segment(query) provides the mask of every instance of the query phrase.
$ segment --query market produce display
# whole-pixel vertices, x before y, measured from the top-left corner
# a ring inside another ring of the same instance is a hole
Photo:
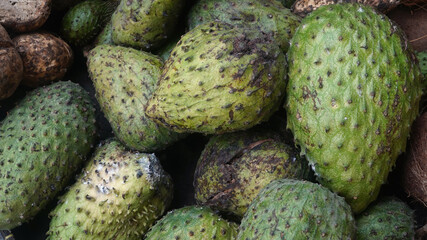
[[[154,240],[273,240],[277,239],[380,240],[427,240],[427,27],[427,0],[36,0],[0,0],[0,240],[113,240],[117,239]]]

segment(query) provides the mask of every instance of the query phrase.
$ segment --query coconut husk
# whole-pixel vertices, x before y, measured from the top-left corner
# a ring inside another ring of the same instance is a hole
[[[401,0],[297,0],[294,4],[291,9],[294,13],[302,17],[304,17],[309,13],[313,11],[319,7],[325,5],[337,4],[342,3],[360,3],[371,6],[376,8],[380,11],[384,13],[388,12],[395,7],[400,4]]]
[[[405,161],[403,165],[402,184],[404,189],[408,194],[410,196],[417,200],[421,201],[423,203],[427,206],[427,113],[424,113],[415,121],[412,127],[411,138],[410,138],[408,150],[405,154]]]

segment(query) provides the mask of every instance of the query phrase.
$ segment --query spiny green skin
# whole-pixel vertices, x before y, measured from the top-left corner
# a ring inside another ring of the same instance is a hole
[[[390,239],[409,240],[414,239],[415,232],[414,231],[414,224],[413,211],[402,201],[396,198],[387,197],[387,198],[382,199],[368,208],[356,218],[357,230],[357,239],[364,239],[377,240]]]
[[[172,50],[174,49],[177,44],[177,42],[181,39],[177,38],[170,41],[159,50],[157,54],[159,56],[165,61],[168,59],[171,54]]]
[[[62,190],[73,176],[89,152],[95,140],[95,110],[87,93],[77,84],[70,82],[58,82],[51,85],[37,89],[29,93],[7,116],[0,124],[0,229],[11,229],[31,219],[52,200],[58,192]]]
[[[149,1],[141,0],[122,0],[112,17],[113,32],[112,34],[114,43],[118,45],[122,45],[145,50],[154,49],[162,45],[167,39],[173,31],[182,8],[183,4],[182,0],[153,0]]]
[[[247,129],[261,122],[266,121],[277,108],[284,96],[287,66],[285,56],[269,35],[237,28],[225,23],[214,22],[200,25],[183,36],[172,52],[172,56],[167,60],[157,89],[148,103],[146,110],[147,115],[154,120],[178,132],[197,132],[207,134],[217,134]]]
[[[99,45],[103,44],[114,45],[114,43],[112,39],[112,23],[111,21],[107,23],[103,29],[96,38],[95,41],[95,45]]]
[[[262,188],[275,179],[287,178],[304,179],[308,177],[309,170],[308,163],[304,159],[299,156],[299,152],[295,148],[284,143],[277,134],[272,133],[259,130],[250,130],[242,132],[232,133],[215,136],[210,139],[201,155],[197,165],[194,178],[195,196],[196,200],[200,204],[208,205],[214,208],[242,217],[250,204]]]
[[[171,211],[155,224],[146,235],[146,240],[170,240],[174,239],[185,240],[210,240],[214,239],[219,240],[234,240],[237,235],[238,225],[227,221],[219,216],[208,207],[189,206]]]
[[[62,20],[62,25],[61,29],[62,35],[66,41],[75,46],[82,46],[92,41],[96,37],[111,18],[111,16],[118,4],[118,2],[114,0],[86,0],[74,6],[67,12]]]
[[[265,239],[273,240],[292,239],[311,239],[346,240],[354,239],[356,229],[350,206],[345,202],[344,198],[340,197],[321,185],[305,181],[290,179],[280,179],[272,182],[263,189],[254,200],[245,214],[239,228],[238,240]]]
[[[192,8],[189,13],[188,20],[189,28],[192,29],[201,24],[212,21],[221,21],[240,27],[250,27],[266,33],[272,33],[275,39],[282,50],[286,52],[289,46],[289,42],[300,23],[301,18],[293,14],[290,10],[286,8],[278,1],[264,0],[259,0],[255,1],[249,0],[199,0]]]
[[[420,69],[422,74],[423,74],[422,86],[423,92],[425,95],[427,92],[427,52],[423,51],[421,52],[417,52],[416,55],[419,62]]]
[[[286,106],[288,116],[287,125],[294,134],[296,141],[312,165],[319,182],[333,191],[346,198],[355,213],[360,213],[377,197],[381,184],[384,183],[395,162],[398,155],[404,151],[411,124],[417,115],[421,92],[419,67],[415,64],[415,57],[409,48],[401,49],[408,45],[401,32],[386,16],[376,13],[371,7],[357,4],[337,4],[321,7],[303,20],[292,40],[288,55],[290,62]]]
[[[117,140],[109,140],[104,145],[99,147],[77,181],[60,200],[59,204],[51,213],[52,218],[50,226],[48,239],[66,240],[71,239],[141,239],[146,232],[156,219],[162,215],[170,203],[172,198],[173,189],[171,178],[162,168],[157,158],[152,154],[127,151]]]
[[[144,106],[153,92],[160,77],[161,71],[163,64],[162,60],[154,55],[130,48],[118,46],[100,45],[89,52],[87,64],[89,75],[93,82],[96,93],[96,97],[117,138],[127,146],[133,149],[148,152],[159,150],[174,142],[180,138],[182,134],[175,133],[164,127],[158,125],[147,117],[144,112]]]

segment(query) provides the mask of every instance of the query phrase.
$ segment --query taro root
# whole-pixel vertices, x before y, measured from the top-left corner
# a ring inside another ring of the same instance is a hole
[[[42,26],[46,21],[50,14],[51,10],[51,0],[0,0],[0,24],[7,28],[17,32],[26,32],[35,30]]]
[[[23,66],[22,61],[20,56],[14,47],[13,43],[5,29],[0,24],[0,100],[4,99],[12,95],[18,86],[22,79],[23,73]]]
[[[389,11],[398,5],[402,1],[398,0],[297,0],[292,7],[292,11],[297,15],[304,17],[309,13],[313,11],[321,6],[326,5],[343,3],[350,2],[360,3],[374,7],[378,9],[379,11],[384,13]]]
[[[59,38],[49,33],[31,33],[27,34],[23,34],[16,37],[13,40],[17,50],[21,56],[24,66],[24,75],[22,83],[25,86],[32,87],[36,87],[50,83],[61,79],[71,65],[73,58],[72,50],[66,42]]]
[[[402,179],[402,183],[403,187],[408,194],[414,198],[424,203],[427,204],[427,112],[424,112],[415,122],[412,127],[412,133],[407,153],[405,155],[405,159],[403,169]]]
[[[280,135],[268,131],[257,129],[251,129],[251,130],[214,136],[210,140],[202,153],[196,168],[194,179],[195,195],[197,202],[239,217],[243,216],[249,205],[263,187],[274,180],[283,178],[308,179],[310,171],[307,161],[298,154],[299,150],[295,149],[292,144],[286,144]]]

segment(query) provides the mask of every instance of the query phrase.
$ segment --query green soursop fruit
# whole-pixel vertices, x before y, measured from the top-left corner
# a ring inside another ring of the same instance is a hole
[[[194,239],[201,240],[210,240],[214,239],[219,240],[234,240],[237,235],[238,225],[222,218],[214,212],[209,207],[188,206],[182,208],[173,210],[166,215],[155,224],[146,235],[146,240],[173,240],[177,239],[182,240],[190,240]]]
[[[62,35],[67,42],[76,46],[82,46],[92,41],[101,31],[110,20],[112,15],[118,4],[118,0],[86,0],[72,7],[65,15],[62,20],[62,27],[61,29]]]
[[[247,129],[269,118],[273,112],[277,110],[284,96],[287,67],[285,56],[270,36],[256,31],[246,31],[225,23],[212,22],[200,25],[183,36],[174,49],[171,56],[166,62],[158,87],[149,101],[146,110],[147,115],[156,121],[178,132],[198,132],[208,134],[229,132]]]
[[[151,225],[160,217],[171,202],[173,189],[171,178],[162,168],[158,159],[152,154],[127,151],[119,142],[110,138],[106,143],[99,147],[77,181],[60,200],[58,205],[51,213],[52,218],[48,235],[48,239],[125,239],[129,240],[142,238]]]
[[[197,165],[194,178],[195,196],[198,203],[211,206],[213,208],[242,217],[250,204],[262,188],[275,179],[288,178],[303,179],[308,178],[309,168],[307,161],[299,156],[299,151],[292,146],[285,143],[278,134],[259,129],[252,129],[242,132],[224,134],[212,137],[207,144],[201,155]]]
[[[249,0],[200,0],[192,7],[189,13],[188,20],[189,28],[192,29],[201,24],[213,21],[221,21],[240,27],[249,27],[267,33],[271,33],[278,44],[285,52],[288,49],[290,40],[299,24],[301,19],[286,8],[278,1],[264,0],[259,0],[255,1]]]
[[[376,12],[371,7],[358,4],[336,4],[321,7],[303,19],[292,40],[288,55],[289,65],[289,79],[286,104],[288,128],[294,133],[296,141],[310,162],[319,182],[333,191],[346,198],[355,213],[359,213],[377,198],[380,187],[385,181],[395,162],[398,155],[404,151],[411,124],[416,117],[421,94],[420,79],[421,75],[413,54],[402,32],[387,17]]]
[[[413,240],[415,235],[414,228],[414,224],[413,211],[402,201],[396,198],[388,197],[380,200],[369,207],[361,214],[357,216],[356,220],[357,228],[357,239],[381,240],[386,239]]]
[[[59,82],[43,87],[30,92],[7,116],[0,124],[0,229],[11,229],[31,219],[53,199],[59,191],[61,191],[72,178],[91,149],[94,143],[96,130],[95,121],[95,110],[87,93],[77,84],[70,82]]]
[[[175,26],[178,22],[178,18],[183,4],[183,0],[154,0],[150,1],[140,0],[122,0],[112,17],[112,22],[113,30],[112,35],[114,43],[121,45],[147,50],[156,48],[162,45],[173,32]]]
[[[420,69],[422,74],[423,74],[423,78],[422,83],[423,93],[426,94],[427,92],[427,52],[423,51],[421,52],[417,52],[416,55],[419,62]]]
[[[111,21],[107,23],[103,29],[95,39],[94,44],[95,45],[99,45],[103,44],[114,45],[114,43],[112,39],[112,23]]]
[[[172,51],[175,47],[180,39],[181,38],[176,38],[171,40],[158,51],[157,54],[159,56],[165,61],[168,59]]]
[[[352,214],[350,206],[346,203],[344,198],[340,197],[321,185],[305,181],[290,179],[280,179],[272,182],[263,189],[261,191],[251,204],[244,216],[241,223],[237,239],[241,240],[270,239],[268,240],[297,239],[310,239],[347,240],[354,239],[356,230],[355,221]]]
[[[87,64],[90,77],[95,87],[96,97],[117,138],[127,146],[133,149],[146,152],[162,149],[179,138],[183,134],[177,134],[162,126],[159,126],[154,122],[145,116],[144,110],[144,106],[152,94],[160,77],[163,64],[161,59],[151,54],[126,47],[106,45],[100,45],[89,52]]]

